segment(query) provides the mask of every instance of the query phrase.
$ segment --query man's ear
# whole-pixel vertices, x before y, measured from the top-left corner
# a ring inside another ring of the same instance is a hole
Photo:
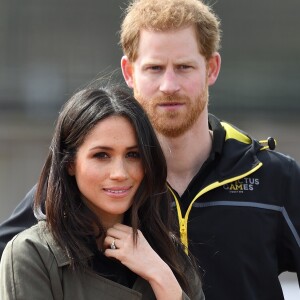
[[[218,77],[220,71],[221,65],[221,57],[219,53],[217,52],[215,52],[209,59],[207,63],[207,68],[208,84],[209,86],[214,84],[216,81]]]
[[[134,87],[133,72],[133,66],[131,62],[129,60],[127,56],[123,56],[121,60],[121,67],[123,76],[125,81],[128,86],[128,87],[132,88]]]
[[[74,176],[75,174],[75,168],[74,163],[69,163],[67,167],[67,171],[70,176]]]

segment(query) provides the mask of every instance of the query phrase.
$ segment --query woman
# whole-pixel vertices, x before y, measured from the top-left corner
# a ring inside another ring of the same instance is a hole
[[[63,107],[58,119],[48,156],[39,180],[35,202],[35,214],[40,223],[16,236],[7,246],[2,257],[0,277],[2,300],[13,299],[106,299],[204,299],[199,279],[190,260],[185,254],[176,237],[172,234],[170,205],[166,183],[166,163],[161,149],[148,119],[139,104],[127,93],[117,88],[85,89],[74,95]]]

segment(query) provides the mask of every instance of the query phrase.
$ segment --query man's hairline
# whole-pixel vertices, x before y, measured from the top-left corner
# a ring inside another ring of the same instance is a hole
[[[164,30],[160,30],[153,28],[148,28],[145,26],[141,27],[138,32],[138,41],[137,45],[136,56],[134,60],[129,59],[129,56],[125,53],[122,54],[125,56],[126,56],[129,62],[132,66],[133,68],[134,63],[137,61],[138,57],[138,48],[139,50],[141,32],[142,30],[156,33],[163,32],[174,32],[185,29],[185,28],[192,27],[194,28],[194,35],[196,42],[198,46],[198,50],[201,56],[202,55],[204,57],[206,64],[207,65],[210,58],[211,58],[219,51],[214,51],[209,58],[205,58],[207,57],[202,53],[201,52],[201,47],[199,39],[197,37],[196,24],[192,23],[194,24],[186,24],[181,26],[177,28],[172,28]]]

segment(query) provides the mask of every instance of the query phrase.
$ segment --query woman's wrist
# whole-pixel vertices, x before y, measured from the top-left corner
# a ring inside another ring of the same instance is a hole
[[[164,263],[164,266],[163,266],[156,271],[150,272],[149,276],[148,281],[152,288],[155,294],[157,299],[167,300],[170,299],[174,300],[176,299],[181,300],[182,298],[182,290],[175,276],[172,271],[168,265]]]

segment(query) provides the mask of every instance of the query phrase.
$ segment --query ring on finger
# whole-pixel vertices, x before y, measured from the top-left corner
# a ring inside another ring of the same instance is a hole
[[[110,248],[113,250],[117,249],[116,245],[115,244],[115,240],[114,238],[111,244],[110,243]]]

